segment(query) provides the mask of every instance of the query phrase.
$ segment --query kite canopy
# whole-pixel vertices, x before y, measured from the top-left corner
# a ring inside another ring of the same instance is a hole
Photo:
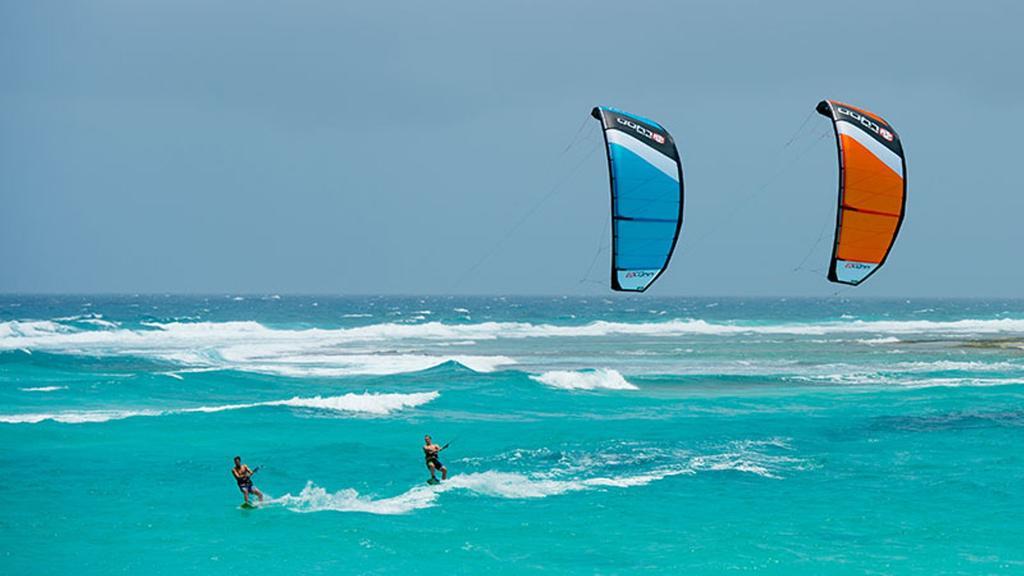
[[[884,119],[866,110],[832,100],[825,100],[818,104],[816,110],[833,121],[838,146],[840,171],[838,208],[835,238],[828,277],[831,282],[853,285],[859,285],[884,264],[898,233],[904,217],[906,193],[906,165],[900,138]]]
[[[592,110],[592,116],[601,121],[607,147],[611,189],[612,231],[612,257],[611,286],[613,290],[643,292],[659,277],[667,266],[678,238],[683,216],[683,181],[681,164],[672,136],[659,123],[612,108],[597,107]]]

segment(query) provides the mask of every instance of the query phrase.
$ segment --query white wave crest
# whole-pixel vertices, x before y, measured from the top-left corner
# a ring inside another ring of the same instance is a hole
[[[1013,379],[973,378],[931,378],[927,379],[914,380],[899,382],[899,385],[909,388],[930,388],[934,387],[945,388],[970,387],[988,387],[1014,385],[1024,385],[1024,379],[1017,378]]]
[[[255,322],[199,322],[143,323],[146,329],[78,330],[57,322],[0,322],[0,350],[17,349],[110,356],[124,355],[148,357],[191,368],[236,370],[295,377],[334,377],[356,375],[386,375],[421,371],[452,361],[478,372],[489,372],[517,363],[513,358],[500,355],[474,355],[430,354],[417,351],[379,350],[376,344],[380,340],[371,329],[368,340],[365,328],[288,330],[269,328]]]
[[[560,325],[517,322],[491,322],[460,324],[387,322],[349,328],[273,328],[249,321],[219,322],[150,322],[137,329],[106,327],[84,329],[51,321],[11,321],[0,323],[0,350],[21,350],[105,356],[142,356],[188,368],[216,368],[301,377],[336,377],[354,375],[383,375],[420,371],[454,360],[478,372],[490,372],[517,362],[506,355],[453,355],[444,351],[454,343],[519,340],[534,338],[580,338],[626,336],[669,338],[681,336],[724,336],[742,334],[810,336],[860,334],[868,335],[860,341],[866,344],[887,344],[906,334],[937,334],[958,335],[1024,334],[1024,320],[1004,318],[945,321],[854,320],[811,323],[760,324],[712,323],[699,319],[633,323],[598,321],[582,325]],[[626,388],[621,377],[580,374],[559,377],[558,382],[575,388]]]
[[[894,337],[879,337],[881,338],[861,339],[855,341],[861,344],[874,345],[899,343],[902,341],[898,338]]]
[[[934,361],[927,361],[907,362],[895,364],[892,368],[886,368],[887,371],[924,372],[949,371],[980,372],[999,371],[1024,371],[1024,364],[1003,361],[999,362],[964,361],[938,360]]]
[[[620,390],[638,390],[637,386],[627,381],[617,370],[603,368],[591,371],[551,371],[538,375],[530,375],[531,379],[555,388],[571,390],[593,390],[597,389]]]
[[[104,320],[102,314],[94,313],[86,314],[54,318],[53,321],[57,322],[68,323],[88,324],[108,328],[116,328],[120,325],[116,322]]]
[[[158,416],[193,413],[209,413],[263,407],[286,407],[315,409],[342,413],[365,414],[383,416],[403,409],[416,407],[428,403],[441,395],[436,391],[405,394],[391,393],[371,393],[357,394],[351,393],[340,396],[295,397],[284,400],[171,409],[124,409],[74,410],[51,413],[0,414],[0,423],[17,424],[32,424],[48,421],[70,424],[96,423],[135,417]]]
[[[0,323],[0,349],[23,347],[42,348],[59,348],[65,346],[100,346],[155,343],[164,345],[186,341],[209,345],[211,343],[263,341],[301,343],[314,340],[321,346],[375,342],[477,340],[565,337],[597,337],[615,335],[635,335],[658,336],[759,334],[816,335],[855,333],[884,334],[925,334],[929,333],[970,334],[1024,333],[1024,319],[966,319],[951,321],[907,320],[868,321],[864,320],[812,323],[762,324],[713,323],[697,319],[634,323],[597,321],[582,325],[559,325],[516,322],[488,322],[469,324],[447,324],[435,321],[417,324],[383,323],[348,328],[273,329],[252,321],[144,323],[150,330],[126,330],[80,331],[51,321],[13,321]]]
[[[51,392],[55,391],[64,390],[68,388],[67,386],[47,386],[33,387],[19,388],[19,391],[28,392]]]
[[[17,320],[13,321],[0,322],[0,350],[24,348],[27,346],[4,346],[8,341],[27,340],[58,334],[64,334],[75,331],[71,328],[53,321],[44,321],[28,320],[22,321]]]

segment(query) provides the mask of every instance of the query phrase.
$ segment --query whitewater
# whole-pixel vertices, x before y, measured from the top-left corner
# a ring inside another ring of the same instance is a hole
[[[921,300],[664,298],[346,297],[232,294],[204,296],[0,296],[0,471],[6,497],[0,513],[0,572],[7,574],[220,573],[227,569],[265,573],[419,573],[426,567],[458,573],[658,573],[754,571],[777,574],[864,573],[1013,573],[1023,571],[1024,511],[1024,300]],[[243,510],[229,471],[233,455],[261,469],[253,480],[268,496],[256,510]],[[420,447],[425,433],[450,446],[440,455],[451,477],[431,487]]]

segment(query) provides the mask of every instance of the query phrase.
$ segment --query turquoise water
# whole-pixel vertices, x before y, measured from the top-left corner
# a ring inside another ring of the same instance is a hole
[[[301,574],[521,573],[594,574],[755,572],[771,574],[1023,574],[1024,559],[1024,301],[580,298],[70,297],[1,297],[0,310],[0,574],[218,573]],[[261,469],[254,480],[269,498],[258,510],[245,511],[229,472],[234,454]],[[424,432],[452,445],[442,456],[453,477],[430,488],[420,449]]]

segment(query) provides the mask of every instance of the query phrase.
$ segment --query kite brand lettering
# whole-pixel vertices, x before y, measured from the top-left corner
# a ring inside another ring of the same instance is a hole
[[[852,262],[847,262],[844,267],[847,269],[867,269],[871,267],[869,264],[858,263]]]
[[[620,117],[616,118],[617,123],[621,124],[641,134],[649,139],[651,139],[660,144],[665,144],[665,138],[661,135],[654,132],[627,119]]]
[[[656,272],[648,271],[628,271],[624,277],[628,279],[635,278],[645,278],[654,276]]]
[[[836,106],[837,110],[840,114],[848,116],[856,121],[866,128],[877,134],[886,140],[892,142],[895,136],[888,130],[879,126],[879,125],[863,115],[857,113],[841,106]]]

